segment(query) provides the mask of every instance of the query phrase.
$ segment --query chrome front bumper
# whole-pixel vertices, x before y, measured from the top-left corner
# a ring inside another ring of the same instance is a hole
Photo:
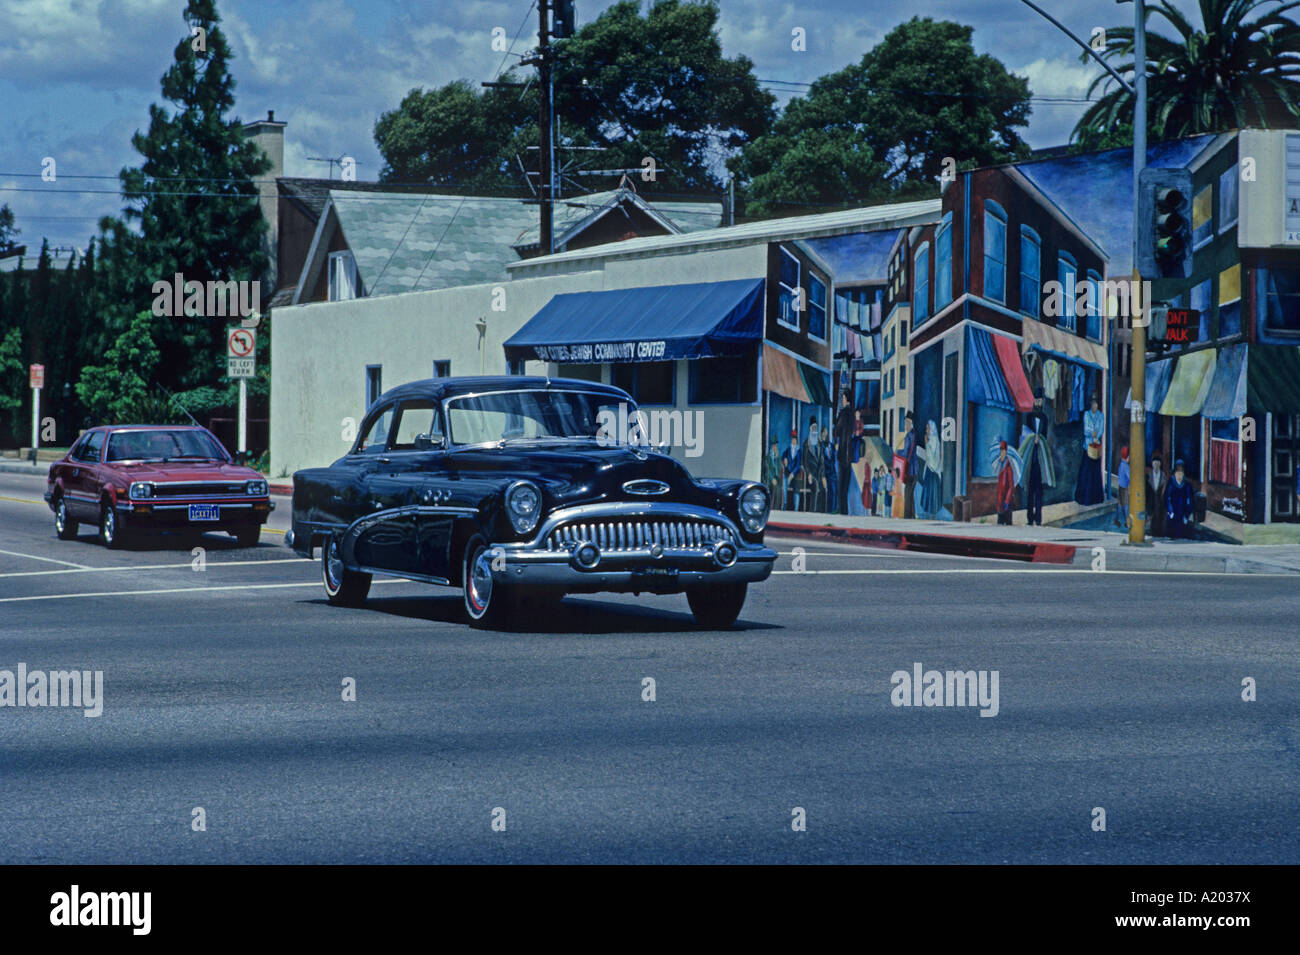
[[[712,509],[657,503],[582,506],[553,513],[530,541],[494,545],[491,552],[493,580],[508,585],[556,589],[571,592],[677,592],[690,587],[721,583],[751,583],[769,578],[777,555],[771,548],[746,542],[729,518]],[[668,526],[670,534],[651,534],[652,525]]]

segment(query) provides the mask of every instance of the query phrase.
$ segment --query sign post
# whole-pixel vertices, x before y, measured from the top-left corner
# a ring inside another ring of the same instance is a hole
[[[256,332],[254,328],[234,327],[228,329],[227,350],[228,377],[235,378],[239,380],[238,425],[237,449],[241,456],[247,452],[247,379],[254,376],[256,368],[255,348],[256,344]]]
[[[29,383],[33,393],[31,437],[31,459],[34,465],[37,460],[37,449],[39,445],[39,423],[40,393],[44,384],[44,366],[40,364],[31,364],[29,368]]]

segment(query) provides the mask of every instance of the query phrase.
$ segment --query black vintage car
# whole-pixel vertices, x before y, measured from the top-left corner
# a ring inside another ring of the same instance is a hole
[[[730,627],[742,608],[748,584],[769,577],[776,554],[762,543],[770,503],[761,484],[742,480],[694,479],[677,461],[637,440],[635,404],[627,393],[610,386],[582,381],[513,376],[426,380],[402,385],[382,395],[367,412],[351,451],[330,466],[295,472],[290,547],[310,558],[319,546],[324,587],[330,603],[354,606],[364,602],[374,573],[460,587],[470,623],[492,627],[520,608],[557,600],[567,593],[618,592],[665,594],[685,592],[697,622],[710,627]]]

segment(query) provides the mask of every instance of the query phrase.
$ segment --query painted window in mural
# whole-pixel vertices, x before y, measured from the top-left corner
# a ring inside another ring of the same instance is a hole
[[[785,249],[781,247],[780,252],[779,283],[779,306],[778,323],[796,331],[800,330],[799,317],[795,309],[797,290],[800,286],[800,264],[797,258]]]
[[[1088,300],[1089,304],[1088,313],[1086,317],[1086,334],[1089,339],[1100,342],[1102,338],[1102,327],[1104,304],[1102,297],[1103,289],[1102,279],[1099,273],[1090,269],[1087,273],[1087,280],[1089,287]]]
[[[929,243],[923,243],[918,249],[914,258],[914,287],[915,291],[913,303],[914,313],[917,323],[923,320],[930,315],[929,306]]]
[[[1076,330],[1076,308],[1075,299],[1077,292],[1076,286],[1077,280],[1077,264],[1073,257],[1067,253],[1061,252],[1058,261],[1058,281],[1061,285],[1062,307],[1058,325],[1072,331]]]
[[[984,297],[1000,303],[1006,303],[1006,258],[1007,216],[1005,210],[993,200],[984,200]]]
[[[1264,326],[1269,332],[1289,334],[1300,334],[1300,270],[1271,268],[1256,272],[1263,291]]]
[[[1239,421],[1235,419],[1211,421],[1210,450],[1210,469],[1209,480],[1238,487],[1240,480],[1240,464]]]
[[[1219,278],[1219,315],[1220,335],[1229,335],[1241,333],[1241,263],[1236,263],[1221,272]],[[1208,340],[1208,323],[1202,322],[1198,341]]]
[[[1238,175],[1237,166],[1233,165],[1226,170],[1219,177],[1218,223],[1217,232],[1221,234],[1236,224],[1238,216]]]
[[[1194,197],[1192,207],[1193,249],[1198,249],[1213,238],[1212,210],[1213,190],[1212,185],[1206,184]]]
[[[810,337],[822,342],[826,341],[827,333],[826,325],[827,319],[827,289],[825,283],[810,273],[808,294],[809,300],[810,323],[809,332]]]
[[[934,299],[935,311],[938,312],[952,301],[952,213],[945,214],[936,234],[935,246],[936,250]]]
[[[1036,231],[1026,226],[1021,227],[1020,257],[1021,263],[1019,308],[1022,313],[1034,318],[1039,317],[1039,305],[1041,297],[1041,240]]]

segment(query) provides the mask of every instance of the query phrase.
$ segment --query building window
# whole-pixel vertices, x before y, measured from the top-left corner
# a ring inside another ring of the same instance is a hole
[[[935,312],[939,311],[952,301],[952,213],[946,213],[936,235],[935,290],[934,288]]]
[[[611,366],[611,383],[629,393],[638,405],[674,405],[675,361],[657,362],[628,362],[616,363]]]
[[[1103,285],[1100,274],[1093,270],[1088,270],[1087,274],[1088,290],[1088,308],[1086,326],[1086,334],[1088,338],[1098,342],[1102,341],[1102,326],[1104,315],[1104,305],[1102,301]]]
[[[1235,164],[1220,175],[1219,182],[1218,223],[1217,232],[1221,234],[1236,224],[1238,216],[1238,175],[1237,168]]]
[[[983,290],[985,297],[997,302],[1006,304],[1006,250],[1007,216],[1001,206],[991,200],[984,200],[984,232],[983,236],[984,258],[984,275]]]
[[[810,313],[809,336],[817,340],[824,342],[827,336],[826,330],[827,310],[827,285],[810,272],[809,277],[809,305]]]
[[[382,394],[382,365],[367,365],[366,369],[365,390],[365,406],[368,410]]]
[[[1213,238],[1212,208],[1213,194],[1213,187],[1207,183],[1193,198],[1192,209],[1193,249],[1197,249]]]
[[[1258,295],[1257,301],[1262,302],[1263,314],[1263,326],[1266,331],[1290,336],[1300,334],[1300,270],[1270,268],[1256,270]]]
[[[1022,226],[1020,246],[1020,273],[1019,308],[1022,313],[1034,318],[1038,318],[1041,293],[1041,239],[1032,228]]]
[[[796,300],[799,296],[800,280],[800,261],[784,248],[780,248],[780,259],[778,280],[779,296],[778,323],[795,331],[799,330],[800,326],[798,313],[795,308]]]
[[[512,360],[508,362],[508,374],[514,376],[521,376],[526,374],[526,361],[522,359],[517,360]]]
[[[1218,301],[1219,305],[1219,336],[1225,336],[1241,333],[1241,267],[1239,262],[1220,272]],[[1202,320],[1197,341],[1208,341],[1209,337],[1208,321]]]
[[[450,360],[434,360],[432,367],[433,373],[432,378],[445,378],[451,376],[451,364]]]
[[[1058,260],[1058,281],[1061,287],[1062,301],[1061,315],[1058,323],[1059,327],[1073,331],[1076,330],[1076,313],[1075,297],[1077,293],[1077,262],[1067,253],[1061,253]]]
[[[929,305],[929,243],[922,243],[915,254],[914,259],[914,279],[913,286],[915,290],[913,304],[915,319],[918,322],[924,321],[930,314]]]
[[[699,359],[689,362],[689,400],[691,404],[754,404],[757,400],[757,353],[752,350],[743,355]]]
[[[898,368],[898,390],[903,391],[906,387],[906,374],[907,370],[906,365],[900,364]]]
[[[350,300],[358,297],[356,263],[351,252],[346,250],[328,254],[328,301]]]

